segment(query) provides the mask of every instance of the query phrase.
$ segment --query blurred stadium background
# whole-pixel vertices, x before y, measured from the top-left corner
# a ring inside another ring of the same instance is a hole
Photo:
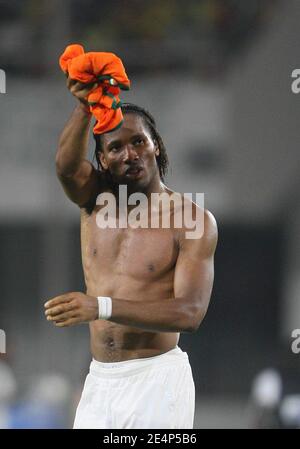
[[[0,427],[70,427],[75,408],[90,361],[88,327],[82,326],[64,330],[51,327],[43,318],[43,303],[47,299],[64,292],[84,289],[81,269],[78,210],[65,197],[55,175],[54,160],[58,137],[76,102],[66,90],[64,78],[58,67],[58,57],[68,43],[81,42],[88,51],[113,51],[122,58],[132,83],[132,89],[121,98],[147,107],[156,118],[167,147],[171,165],[168,183],[171,188],[184,192],[205,192],[206,207],[214,213],[219,225],[219,243],[217,249],[215,283],[208,315],[196,334],[181,336],[180,347],[188,352],[193,370],[197,394],[195,428],[300,427],[300,356],[291,351],[291,331],[300,327],[300,265],[299,140],[300,98],[291,91],[292,71],[299,67],[300,7],[298,0],[253,0],[248,2],[240,0],[112,0],[108,2],[100,0],[16,0],[0,1],[0,68],[6,71],[6,94],[0,94],[0,261],[1,279],[0,328],[6,331],[7,353],[0,356]]]

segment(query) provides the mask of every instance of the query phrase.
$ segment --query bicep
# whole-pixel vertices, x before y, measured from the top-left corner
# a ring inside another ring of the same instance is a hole
[[[83,160],[80,165],[77,171],[73,174],[67,176],[57,173],[58,178],[66,194],[71,201],[75,203],[80,207],[83,207],[91,203],[95,200],[97,195],[99,191],[101,181],[100,177],[100,173],[95,168],[88,160]]]
[[[174,296],[180,298],[186,298],[193,302],[201,303],[204,308],[207,309],[211,294],[214,278],[214,261],[213,254],[204,258],[193,254],[191,250],[191,254],[180,254],[176,265],[174,283]]]
[[[185,239],[181,246],[175,270],[174,285],[174,296],[180,298],[185,298],[192,303],[197,304],[205,313],[209,304],[214,280],[214,257],[217,241],[217,228],[215,220],[211,215],[206,214],[205,221],[205,227],[203,235],[200,239],[192,240]]]

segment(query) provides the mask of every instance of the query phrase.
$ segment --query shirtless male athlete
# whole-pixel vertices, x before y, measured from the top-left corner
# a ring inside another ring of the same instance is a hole
[[[85,98],[95,86],[87,86],[68,78],[67,85],[70,91],[79,101],[60,138],[56,159],[57,174],[67,196],[81,209],[81,235],[83,267],[87,291],[67,293],[47,301],[45,305],[45,313],[48,320],[58,327],[63,327],[81,323],[89,323],[91,339],[91,351],[93,358],[76,414],[74,428],[95,428],[118,429],[193,428],[195,401],[195,387],[187,353],[182,351],[178,345],[180,333],[193,333],[197,330],[205,315],[209,304],[214,278],[214,254],[217,242],[217,228],[215,220],[210,212],[204,211],[204,230],[200,239],[186,239],[185,228],[116,228],[98,229],[96,215],[101,208],[95,201],[100,192],[111,192],[117,197],[116,186],[127,185],[128,193],[141,192],[149,197],[152,192],[172,194],[162,181],[167,163],[167,157],[164,146],[153,119],[144,109],[128,104],[122,106],[124,121],[120,128],[111,132],[95,136],[98,170],[87,159],[88,136],[91,118]]]

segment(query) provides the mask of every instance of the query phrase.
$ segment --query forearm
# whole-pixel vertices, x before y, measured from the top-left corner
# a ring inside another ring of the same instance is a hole
[[[66,176],[71,175],[76,172],[79,167],[81,161],[87,157],[89,128],[91,120],[91,115],[83,104],[79,103],[73,112],[60,137],[56,157],[56,168],[58,174]]]
[[[129,300],[116,298],[112,298],[112,317],[108,320],[116,323],[136,327],[150,331],[161,332],[177,332],[186,333],[196,331],[204,316],[198,306],[194,302],[187,298],[172,298],[156,300],[146,302]]]
[[[203,303],[187,298],[178,297],[148,301],[136,301],[112,297],[112,313],[110,317],[106,317],[109,321],[154,332],[174,332],[187,333],[196,332],[206,313],[205,300]],[[98,301],[96,297],[87,295],[80,292],[73,292],[59,296],[48,301],[45,305],[47,319],[51,321],[58,327],[63,327],[81,323],[94,321],[99,319]],[[100,303],[100,317],[101,315],[101,301]]]

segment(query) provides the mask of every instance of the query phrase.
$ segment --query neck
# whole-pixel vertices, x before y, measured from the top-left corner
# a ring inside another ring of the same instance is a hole
[[[163,183],[160,178],[159,174],[156,174],[147,186],[143,187],[134,186],[126,185],[127,191],[127,196],[128,198],[131,194],[138,193],[143,193],[149,200],[150,198],[152,193],[161,193],[165,191],[166,189],[165,185]],[[118,199],[119,193],[119,189],[121,184],[113,184],[113,190],[114,194]]]
[[[160,177],[155,175],[155,176],[148,185],[144,188],[139,187],[139,188],[131,186],[126,185],[126,189],[125,191],[122,189],[122,185],[115,185],[114,194],[117,200],[118,206],[119,208],[121,203],[126,204],[127,212],[130,212],[131,209],[136,207],[136,205],[131,206],[128,203],[129,196],[135,193],[140,193],[147,197],[147,204],[151,205],[151,193],[162,193],[167,191],[166,187],[160,179]]]
[[[143,188],[139,188],[139,189],[132,188],[132,190],[128,185],[128,194],[139,192],[142,193],[147,196],[148,199],[150,199],[152,193],[160,193],[164,191],[165,191],[165,187],[160,178],[159,174],[157,172],[155,175],[148,185]]]

